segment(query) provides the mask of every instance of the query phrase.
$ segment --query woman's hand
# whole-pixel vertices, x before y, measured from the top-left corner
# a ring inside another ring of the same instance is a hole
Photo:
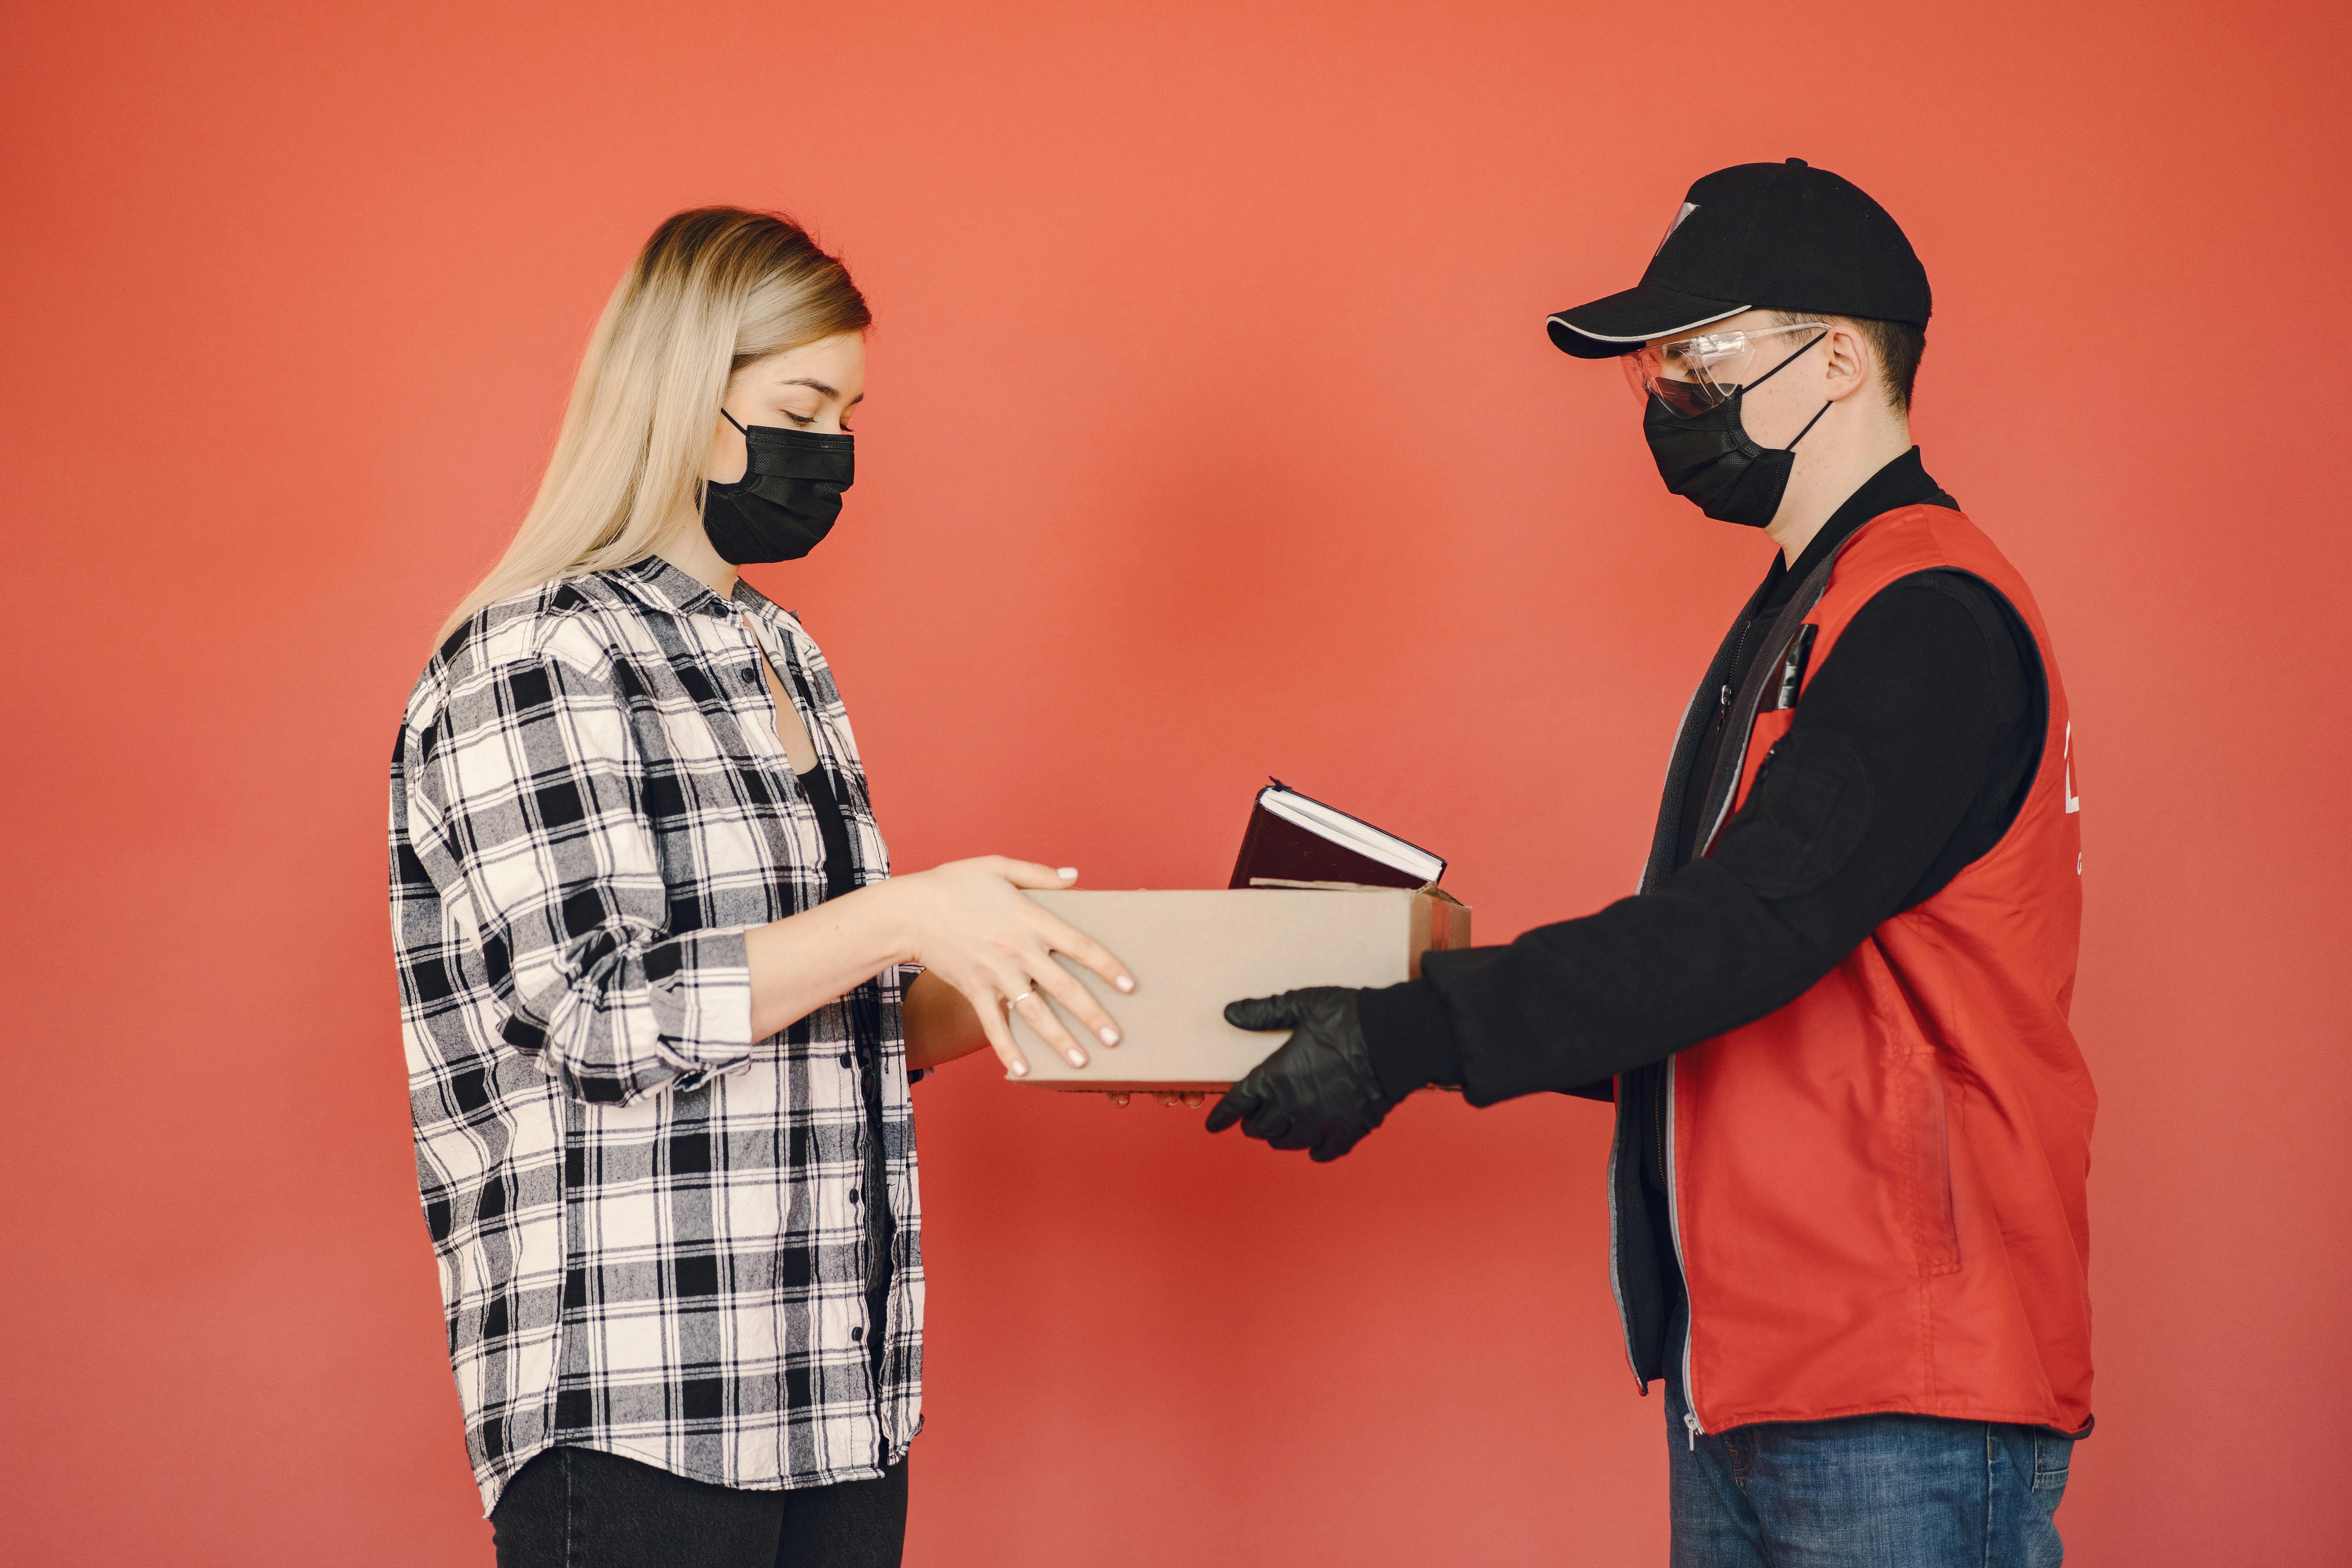
[[[1051,956],[1059,952],[1097,974],[1119,992],[1133,992],[1135,980],[1108,951],[1023,895],[1021,889],[1070,887],[1077,873],[999,857],[988,857],[949,863],[884,883],[898,902],[909,956],[969,1000],[992,1047],[1011,1075],[1024,1077],[1030,1070],[1013,1037],[1007,1016],[1014,1007],[1045,1042],[1076,1068],[1087,1065],[1087,1054],[1045,999],[1057,1001],[1105,1046],[1116,1046],[1119,1037],[1116,1025],[1088,990]]]

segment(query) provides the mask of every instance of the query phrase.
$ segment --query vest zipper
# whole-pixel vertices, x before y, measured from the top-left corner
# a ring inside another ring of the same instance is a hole
[[[1666,795],[1676,806],[1662,813],[1661,824],[1638,887],[1647,892],[1675,868],[1675,847],[1667,819],[1686,794],[1688,774],[1706,748],[1706,736],[1693,734],[1694,726],[1726,727],[1736,691],[1729,680],[1719,680],[1715,704],[1706,704],[1704,683],[1696,689],[1676,730],[1665,781]],[[1634,1332],[1622,1272],[1621,1228],[1624,1221],[1617,1184],[1625,1154],[1623,1133],[1637,1123],[1643,1110],[1622,1093],[1628,1076],[1620,1076],[1620,1116],[1610,1158],[1611,1282],[1623,1332],[1627,1355],[1640,1392],[1646,1394],[1647,1382],[1634,1355]],[[1727,634],[1708,673],[1727,673],[1736,666],[1755,626],[1764,593],[1760,587],[1749,602],[1736,633]],[[1672,1189],[1671,1160],[1666,1161],[1669,1210],[1678,1268],[1683,1257]],[[1718,740],[1715,765],[1719,766],[1722,740]],[[1695,853],[1705,852],[1704,838],[1695,846]],[[1663,1119],[1670,1113],[1663,1109],[1654,1114]],[[1672,1058],[1664,1066],[1671,1076]]]
[[[1656,1153],[1657,1171],[1661,1191],[1671,1192],[1671,1181],[1665,1145],[1666,1128],[1665,1116],[1666,1074],[1663,1071],[1651,1081],[1649,1097],[1654,1115],[1654,1135],[1652,1145]]]
[[[1622,1279],[1620,1245],[1622,1219],[1619,1186],[1623,1149],[1626,1108],[1621,1104],[1618,1116],[1612,1118],[1612,1139],[1608,1164],[1609,1181],[1610,1257],[1609,1263],[1610,1284],[1621,1322],[1628,1364],[1636,1380],[1637,1394],[1647,1396],[1647,1380],[1643,1374],[1635,1356],[1631,1317],[1627,1308]],[[1621,1087],[1627,1082],[1622,1076],[1618,1080]]]
[[[1685,1430],[1691,1449],[1706,1429],[1696,1414],[1691,1368],[1696,1313],[1686,1255],[1681,1235],[1674,1156],[1675,1090],[1679,1057],[1667,1058],[1663,1109],[1665,1184],[1672,1241],[1685,1294],[1685,1327],[1681,1354]],[[1692,858],[1705,856],[1727,816],[1752,735],[1757,709],[1744,704],[1745,713],[1735,713],[1735,683],[1721,681],[1710,722],[1722,727],[1701,805],[1727,773],[1726,751],[1732,751],[1727,766],[1729,788],[1710,819],[1698,822],[1693,841]],[[1771,617],[1761,615],[1767,590],[1759,588],[1735,635],[1727,636],[1709,670],[1728,674],[1741,668],[1748,641],[1761,623],[1769,633],[1786,622],[1802,625],[1824,593],[1839,556],[1863,531],[1858,529],[1807,578]],[[1703,685],[1696,691],[1676,740],[1666,784],[1667,804],[1662,807],[1660,834],[1686,804],[1690,771],[1705,750],[1703,742],[1685,759],[1681,749],[1690,721],[1704,710]],[[1645,892],[1673,868],[1673,840],[1657,838],[1640,887]],[[1744,717],[1745,726],[1734,752],[1730,731]],[[1612,1184],[1612,1215],[1616,1191]]]
[[[1681,1350],[1683,1394],[1685,1405],[1685,1422],[1690,1446],[1695,1450],[1696,1436],[1706,1433],[1696,1413],[1696,1398],[1692,1378],[1692,1345],[1695,1335],[1696,1309],[1691,1279],[1680,1231],[1674,1145],[1675,1130],[1675,1098],[1679,1057],[1667,1058],[1663,1111],[1664,1136],[1662,1141],[1671,1235],[1684,1290],[1685,1309],[1685,1341]],[[1724,727],[1711,766],[1720,778],[1727,767],[1730,778],[1736,781],[1743,767],[1756,717],[1756,708],[1745,705],[1738,714],[1732,710],[1733,684],[1726,681],[1719,690],[1717,721]],[[1736,786],[1725,797],[1712,822],[1703,822],[1694,841],[1693,858],[1705,856],[1727,816]],[[1744,660],[1748,641],[1761,616],[1752,617],[1743,626],[1734,651],[1734,669]],[[1819,594],[1807,598],[1801,590],[1779,615],[1808,615]],[[1730,731],[1737,725],[1744,726],[1735,751]]]
[[[1675,1128],[1674,1107],[1679,1058],[1670,1056],[1664,1065],[1666,1071],[1664,1100],[1665,1187],[1669,1213],[1670,1233],[1685,1301],[1685,1342],[1681,1349],[1682,1373],[1682,1393],[1685,1407],[1685,1421],[1691,1447],[1695,1451],[1696,1436],[1705,1432],[1696,1414],[1696,1392],[1693,1386],[1691,1345],[1695,1333],[1695,1305],[1686,1258],[1680,1232],[1679,1207],[1673,1148]]]

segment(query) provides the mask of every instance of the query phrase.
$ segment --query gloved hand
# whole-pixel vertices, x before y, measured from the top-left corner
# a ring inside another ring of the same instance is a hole
[[[1207,1117],[1206,1129],[1213,1134],[1239,1122],[1246,1136],[1262,1139],[1280,1150],[1311,1150],[1311,1159],[1322,1163],[1339,1158],[1381,1123],[1393,1104],[1376,1078],[1360,1019],[1357,989],[1328,986],[1305,988],[1228,1004],[1223,1016],[1234,1026],[1251,1030],[1294,1029],[1290,1039],[1222,1097]]]

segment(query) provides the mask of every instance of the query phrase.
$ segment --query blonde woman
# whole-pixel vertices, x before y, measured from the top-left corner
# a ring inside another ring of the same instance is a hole
[[[391,773],[392,904],[420,1186],[436,1251],[471,1459],[502,1565],[896,1563],[904,1534],[908,1446],[920,1425],[922,1275],[908,1075],[991,1045],[1013,1075],[1027,1071],[1007,1027],[1013,1008],[1076,1065],[1087,1058],[1044,996],[1114,1046],[1114,1022],[1050,955],[1065,952],[1123,992],[1134,984],[1109,952],[1045,913],[1020,889],[1069,886],[1075,871],[991,857],[892,879],[848,722],[826,662],[796,619],[738,578],[738,565],[799,557],[826,536],[853,478],[852,414],[864,393],[867,307],[844,267],[782,216],[712,207],[663,223],[621,280],[592,339],[545,480],[504,558],[453,614],[406,709]]]

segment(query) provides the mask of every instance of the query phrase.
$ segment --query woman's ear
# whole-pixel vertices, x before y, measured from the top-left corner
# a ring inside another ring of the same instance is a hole
[[[1842,401],[1873,384],[1876,372],[1874,352],[1867,339],[1849,323],[1832,322],[1829,335],[1822,347],[1824,357],[1824,395],[1832,401]]]

